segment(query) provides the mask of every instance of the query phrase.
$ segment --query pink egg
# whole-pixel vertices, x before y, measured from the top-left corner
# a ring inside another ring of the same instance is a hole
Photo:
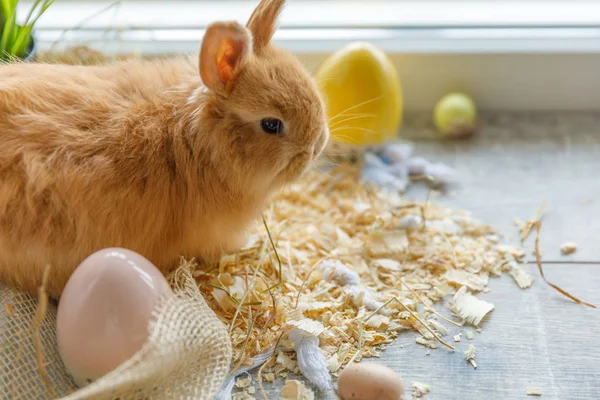
[[[73,273],[68,282],[59,301],[57,316],[57,337],[60,354],[67,369],[78,386],[84,386],[106,374],[134,355],[146,342],[148,335],[148,324],[157,301],[164,295],[171,295],[172,291],[164,277],[152,263],[140,255],[132,251],[120,248],[108,248],[99,251],[86,258]]]

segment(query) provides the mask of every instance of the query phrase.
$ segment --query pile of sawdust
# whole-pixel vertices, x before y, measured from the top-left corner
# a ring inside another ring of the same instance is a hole
[[[470,294],[486,290],[489,278],[510,271],[522,288],[531,285],[531,277],[516,263],[524,254],[521,249],[503,245],[494,229],[476,221],[465,211],[451,209],[438,204],[408,203],[401,196],[370,189],[358,184],[358,170],[345,164],[327,172],[309,172],[296,184],[275,196],[264,216],[264,223],[255,226],[249,244],[236,254],[223,257],[218,266],[198,269],[196,278],[205,297],[220,319],[229,326],[237,367],[249,362],[252,357],[278,344],[278,350],[268,366],[269,378],[286,376],[289,371],[297,371],[292,342],[286,340],[285,332],[296,326],[318,337],[330,371],[334,373],[351,360],[375,356],[403,330],[412,329],[420,333],[418,343],[436,349],[447,324],[478,323],[494,307]],[[431,305],[456,292],[452,307],[455,316],[442,316],[434,312]]]

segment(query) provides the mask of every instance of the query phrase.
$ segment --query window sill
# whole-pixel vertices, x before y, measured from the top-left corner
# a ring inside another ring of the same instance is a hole
[[[305,29],[283,28],[276,33],[274,39],[277,44],[298,54],[325,54],[336,50],[353,41],[368,41],[390,53],[445,54],[552,53],[574,54],[600,53],[600,28],[479,28],[409,29],[392,28],[368,29],[309,28]],[[171,54],[197,51],[205,29],[147,29],[133,28],[110,31],[104,30],[84,30],[70,31],[64,34],[62,30],[38,28],[35,33],[41,50],[48,50],[56,43],[58,48],[83,44],[88,44],[94,47],[101,47],[104,52],[113,53]]]
[[[490,0],[477,2],[458,0],[447,1],[415,0],[372,0],[366,3],[350,0],[291,0],[281,17],[280,28],[275,37],[279,44],[297,53],[328,53],[349,42],[359,40],[369,41],[388,52],[397,53],[600,53],[600,3],[577,0],[547,1],[524,0],[517,2]],[[148,54],[160,54],[196,51],[205,27],[216,20],[237,20],[244,23],[257,1],[147,0],[129,0],[111,7],[112,1],[64,0],[54,4],[37,24],[37,37],[43,50],[59,39],[65,44],[92,43],[100,44],[106,52],[140,52]],[[24,13],[29,9],[30,2],[23,2],[20,12]]]
[[[281,26],[285,28],[366,28],[389,27],[395,28],[504,27],[600,27],[600,2],[585,0],[406,0],[289,0],[280,19]],[[259,0],[124,0],[116,7],[118,14],[110,11],[99,14],[85,24],[87,28],[100,29],[109,26],[134,26],[144,28],[203,28],[216,20],[234,20],[245,22]],[[64,29],[95,14],[113,4],[115,0],[58,0],[47,12],[39,23],[46,28]],[[25,13],[32,1],[21,1],[20,13]]]
[[[326,55],[353,41],[368,41],[388,52],[399,71],[407,110],[411,111],[430,110],[440,96],[451,90],[465,90],[473,94],[482,109],[506,110],[598,110],[600,106],[600,82],[596,75],[600,68],[600,3],[577,0],[548,2],[524,0],[517,3],[492,0],[475,2],[452,0],[452,7],[448,6],[449,1],[407,0],[357,2],[350,0],[290,0],[274,39],[278,44],[296,53],[311,68],[315,68]],[[108,9],[110,1],[59,0],[39,22],[35,33],[40,51],[85,44],[109,54],[122,53],[139,53],[149,55],[162,55],[197,52],[206,26],[215,20],[232,19],[244,22],[257,1],[147,0],[129,0]],[[28,3],[23,3],[21,12],[28,10]]]

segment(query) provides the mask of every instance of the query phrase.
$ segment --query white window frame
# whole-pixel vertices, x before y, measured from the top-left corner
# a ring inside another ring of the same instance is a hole
[[[531,0],[514,1],[500,0],[375,0],[367,1],[345,0],[289,0],[274,41],[293,51],[313,70],[326,55],[355,40],[370,41],[389,53],[400,74],[407,111],[429,110],[440,96],[451,89],[471,92],[482,109],[527,111],[548,110],[600,110],[600,1],[572,0],[549,1]],[[258,0],[218,1],[186,0],[125,0],[117,7],[109,7],[112,1],[84,0],[58,0],[39,22],[35,33],[39,50],[48,50],[60,37],[62,45],[88,44],[108,53],[172,54],[197,51],[206,25],[216,20],[231,19],[244,22]],[[31,2],[22,2],[20,12],[24,14]],[[88,18],[105,8],[109,9],[93,18]]]

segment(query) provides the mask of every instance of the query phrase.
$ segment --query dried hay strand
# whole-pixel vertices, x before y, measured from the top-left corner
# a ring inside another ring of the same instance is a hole
[[[536,230],[535,245],[535,251],[536,263],[538,267],[540,274],[545,282],[551,287],[558,291],[558,292],[574,301],[579,304],[592,308],[598,308],[594,305],[581,300],[560,287],[548,281],[545,276],[542,265],[540,247],[539,247],[541,228],[541,220],[537,219],[539,220],[532,221],[531,224]]]
[[[52,398],[56,397],[46,370],[44,362],[43,349],[42,341],[40,335],[40,329],[45,318],[49,300],[46,291],[47,284],[49,277],[50,267],[48,264],[44,270],[42,282],[41,286],[38,289],[38,306],[34,317],[31,324],[33,346],[34,346],[36,357],[36,361],[40,375],[42,378],[46,387]]]
[[[235,254],[224,256],[218,264],[196,270],[196,279],[204,296],[219,318],[229,326],[237,367],[251,363],[253,356],[275,347],[267,368],[278,376],[299,370],[285,334],[291,329],[298,328],[319,338],[320,346],[332,374],[351,361],[376,356],[404,330],[413,329],[428,341],[437,340],[449,348],[454,348],[442,340],[434,325],[429,322],[435,318],[456,325],[462,325],[436,312],[432,306],[465,285],[471,292],[479,292],[487,286],[489,278],[509,271],[523,253],[521,249],[501,244],[494,229],[476,221],[465,211],[450,209],[439,204],[407,202],[400,195],[373,190],[358,183],[359,170],[349,165],[341,165],[328,172],[310,171],[297,183],[277,194],[264,214],[263,223],[252,227],[248,245]],[[406,226],[406,218],[418,219],[419,223]],[[346,271],[345,276],[335,266]],[[352,278],[352,284],[343,281]]]

